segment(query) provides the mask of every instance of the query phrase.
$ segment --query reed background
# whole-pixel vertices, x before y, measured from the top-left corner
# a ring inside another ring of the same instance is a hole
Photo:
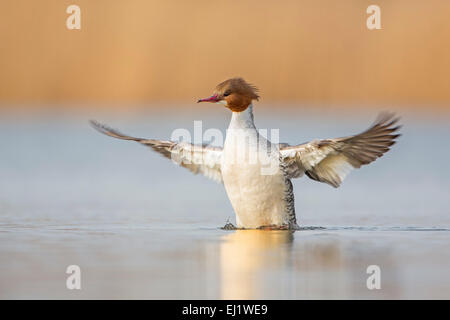
[[[208,95],[217,83],[232,76],[242,76],[260,87],[264,104],[281,101],[292,107],[298,103],[319,104],[323,106],[356,108],[386,105],[396,108],[449,111],[450,100],[450,2],[446,0],[394,0],[298,1],[246,0],[236,1],[194,0],[189,1],[171,0],[70,0],[9,0],[0,2],[0,108],[40,108],[44,105],[59,108],[83,107],[96,108],[127,108],[127,102],[156,107],[162,102],[193,102],[196,98]],[[81,30],[67,30],[66,25],[66,9],[71,3],[81,6]],[[368,30],[366,26],[366,8],[372,4],[380,5],[382,30]],[[176,103],[169,105],[176,109]]]

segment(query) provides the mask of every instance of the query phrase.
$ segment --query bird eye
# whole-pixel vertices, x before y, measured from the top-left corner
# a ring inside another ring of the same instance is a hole
[[[224,94],[224,97],[228,96],[232,93],[230,91],[226,91]]]

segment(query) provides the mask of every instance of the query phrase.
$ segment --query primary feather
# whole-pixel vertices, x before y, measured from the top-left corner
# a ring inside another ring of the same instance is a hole
[[[221,156],[221,148],[204,145],[195,145],[185,142],[176,142],[152,139],[137,138],[123,134],[116,130],[92,120],[90,122],[95,129],[104,134],[118,139],[135,141],[150,148],[167,158],[172,160],[177,164],[189,170],[195,174],[200,173],[207,177],[222,183],[221,168],[220,170]]]
[[[286,166],[286,170],[290,178],[297,178],[305,174],[311,179],[329,184],[337,188],[342,182],[350,171],[354,169],[370,163],[374,161],[388,151],[395,141],[400,135],[395,133],[401,126],[395,126],[399,119],[394,117],[393,113],[382,113],[377,119],[371,127],[365,131],[357,135],[340,138],[320,140],[315,140],[308,143],[295,146],[288,146],[280,149],[281,157]]]

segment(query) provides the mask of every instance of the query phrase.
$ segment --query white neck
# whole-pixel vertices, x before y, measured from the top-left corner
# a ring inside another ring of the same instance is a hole
[[[242,128],[256,129],[256,128],[254,124],[253,112],[253,108],[252,104],[250,104],[247,109],[241,112],[234,112],[232,113],[232,117],[228,128],[231,129],[244,129]]]

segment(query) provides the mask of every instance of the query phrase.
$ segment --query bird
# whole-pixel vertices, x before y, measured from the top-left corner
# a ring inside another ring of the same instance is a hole
[[[259,89],[240,77],[234,77],[218,84],[210,97],[197,100],[198,103],[210,103],[221,104],[230,110],[232,114],[223,147],[194,144],[184,141],[179,142],[154,139],[138,138],[126,135],[94,120],[89,122],[98,131],[111,137],[137,142],[150,148],[195,174],[199,173],[223,184],[235,214],[237,229],[290,230],[299,230],[295,209],[293,186],[291,180],[305,176],[315,181],[325,183],[335,188],[339,187],[350,171],[371,163],[385,154],[396,142],[401,126],[397,124],[400,118],[389,112],[380,113],[372,125],[366,130],[358,134],[339,138],[325,139],[318,139],[298,145],[290,145],[286,143],[272,143],[258,131],[254,123],[253,104],[260,99]]]

